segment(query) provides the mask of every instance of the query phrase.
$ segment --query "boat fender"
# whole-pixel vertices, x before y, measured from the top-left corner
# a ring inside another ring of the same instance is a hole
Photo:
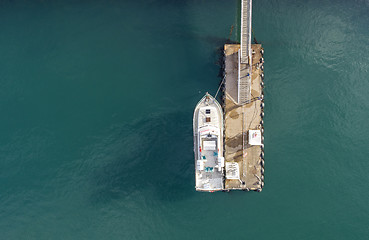
[[[264,176],[264,168],[262,166],[261,171],[261,172]]]
[[[263,120],[261,120],[260,123],[262,126],[264,124]]]
[[[261,108],[264,108],[265,105],[262,101],[261,106]]]
[[[264,53],[264,49],[262,47],[260,51],[261,55],[265,54]]]
[[[259,188],[258,187],[257,192],[261,192],[262,190],[263,189]]]
[[[261,77],[263,81],[264,79],[264,73],[261,73]]]
[[[263,65],[259,68],[262,70],[264,70],[264,66]]]
[[[264,117],[264,112],[262,111],[260,115],[263,119]]]
[[[263,161],[264,158],[264,152],[261,152],[260,156]]]

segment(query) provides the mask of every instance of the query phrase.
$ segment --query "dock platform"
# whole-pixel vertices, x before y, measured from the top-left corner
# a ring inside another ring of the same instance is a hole
[[[261,191],[264,184],[264,158],[263,115],[264,100],[263,91],[263,52],[261,44],[251,44],[252,54],[252,65],[239,63],[240,55],[240,44],[227,44],[224,46],[225,64],[225,84],[223,96],[224,121],[225,129],[224,133],[225,139],[225,162],[226,166],[225,179],[225,190],[248,190]],[[247,77],[251,77],[251,82],[250,86],[251,98],[245,102],[240,103],[238,94],[239,94],[238,80]],[[259,130],[261,134],[261,145],[251,145],[248,139],[249,130]],[[248,67],[248,71],[244,70]]]

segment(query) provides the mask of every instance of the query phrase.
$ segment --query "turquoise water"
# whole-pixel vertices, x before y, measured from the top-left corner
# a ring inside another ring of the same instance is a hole
[[[262,192],[198,193],[194,191],[194,169],[192,131],[192,110],[205,91],[215,94],[219,81],[219,50],[227,39],[232,25],[237,28],[239,1],[177,1],[151,0],[147,1],[32,1],[0,2],[0,130],[0,239],[304,239],[366,239],[369,234],[368,142],[369,126],[366,121],[369,117],[369,61],[369,2],[364,0],[348,1],[291,1],[285,0],[253,1],[253,27],[257,40],[263,44],[265,51],[265,186]],[[237,31],[233,31],[232,40],[239,38]]]

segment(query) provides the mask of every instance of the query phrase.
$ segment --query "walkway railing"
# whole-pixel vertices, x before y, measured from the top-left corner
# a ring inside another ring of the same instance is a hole
[[[241,5],[241,63],[252,65],[250,61],[251,61],[251,25],[252,5],[252,0],[242,0]]]
[[[251,84],[252,62],[251,35],[251,24],[252,4],[252,0],[242,0],[241,3],[241,47],[239,52],[238,71],[238,104],[246,104],[251,98]]]

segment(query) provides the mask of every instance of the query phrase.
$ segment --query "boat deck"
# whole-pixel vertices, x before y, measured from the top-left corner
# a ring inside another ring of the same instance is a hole
[[[203,188],[218,190],[222,190],[223,188],[223,170],[219,171],[218,168],[218,154],[217,137],[212,136],[210,137],[206,137],[202,139],[202,146],[204,146],[204,141],[207,142],[214,142],[215,144],[214,149],[208,150],[202,150],[201,155],[202,160],[205,160],[204,165],[204,171],[199,172],[198,175],[199,186],[203,185],[205,187]]]

